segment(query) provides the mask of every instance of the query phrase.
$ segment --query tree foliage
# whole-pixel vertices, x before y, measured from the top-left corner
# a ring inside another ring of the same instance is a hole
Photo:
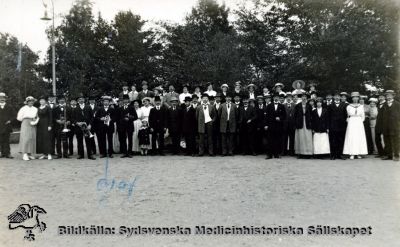
[[[62,24],[56,28],[57,82],[59,93],[67,90],[74,94],[81,92],[116,93],[124,83],[133,84],[147,79],[154,86],[162,83],[183,84],[201,84],[205,82],[224,83],[232,83],[237,80],[270,86],[279,81],[290,87],[291,82],[297,79],[318,83],[320,91],[343,90],[361,90],[365,82],[379,87],[399,89],[398,76],[399,61],[398,46],[399,5],[390,0],[383,1],[367,0],[251,0],[243,1],[241,7],[234,11],[212,0],[200,0],[187,15],[183,23],[162,23],[157,26],[148,22],[130,11],[119,12],[112,21],[105,21],[99,13],[95,18],[90,0],[78,0],[64,18]],[[51,78],[50,48],[46,62],[42,69],[42,74],[47,80]],[[13,80],[7,77],[7,73],[1,74],[2,80]],[[33,53],[31,61],[36,61]],[[15,47],[12,54],[15,60]],[[38,70],[32,65],[33,72]],[[3,56],[3,61],[8,60]]]
[[[9,98],[9,102],[16,107],[20,105],[28,95],[33,95],[37,97],[46,93],[48,86],[38,75],[38,55],[33,52],[28,46],[20,43],[17,38],[8,34],[4,34],[0,33],[0,91],[6,93]]]

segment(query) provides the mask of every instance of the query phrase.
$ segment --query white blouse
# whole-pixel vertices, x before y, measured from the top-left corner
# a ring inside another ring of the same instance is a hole
[[[348,117],[358,117],[362,119],[363,122],[365,118],[365,113],[363,105],[357,104],[349,104],[346,109],[347,111]]]
[[[150,112],[150,110],[154,107],[150,106],[147,106],[149,107],[142,106],[140,109],[142,113],[141,119],[143,120],[144,119],[148,119]]]
[[[38,109],[36,107],[32,106],[25,105],[18,111],[17,118],[18,121],[22,121],[26,118],[31,119],[33,119],[37,117]]]

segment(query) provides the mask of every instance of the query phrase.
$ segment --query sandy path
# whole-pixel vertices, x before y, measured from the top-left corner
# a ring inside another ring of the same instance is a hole
[[[136,178],[131,197],[127,189],[114,189],[108,192],[97,188],[98,180],[105,177],[105,160],[83,161],[74,159],[24,162],[18,159],[10,160],[0,159],[0,246],[189,246],[395,246],[400,238],[400,164],[392,161],[384,162],[373,158],[353,161],[336,161],[300,160],[289,158],[267,161],[261,156],[214,157],[190,158],[182,156],[151,157],[136,157],[132,159],[111,158],[108,167],[108,179],[130,183]],[[117,228],[122,225],[131,227],[142,226],[186,226],[193,227],[197,225],[252,226],[296,226],[305,227],[316,224],[350,226],[373,226],[373,235],[353,238],[342,236],[268,236],[135,236],[128,238],[117,236],[59,236],[57,230],[58,225],[103,225]],[[24,230],[8,230],[7,217],[21,202],[39,205],[48,212],[40,217],[48,226],[45,232],[36,234],[36,241],[29,243],[23,240]]]

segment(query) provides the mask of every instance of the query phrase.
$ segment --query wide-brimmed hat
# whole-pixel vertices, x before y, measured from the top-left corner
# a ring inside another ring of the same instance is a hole
[[[30,96],[26,97],[24,104],[25,103],[26,104],[30,101],[31,101],[35,102],[36,100],[33,96]]]
[[[264,100],[264,97],[261,95],[259,95],[255,98],[258,100]]]
[[[6,94],[4,92],[0,92],[0,98],[5,99],[7,98]]]
[[[150,97],[146,97],[142,99],[142,103],[145,101],[151,102],[151,98]]]
[[[125,94],[122,96],[122,100],[129,100],[129,98],[130,100],[129,95]]]
[[[170,102],[177,101],[178,101],[178,98],[174,96],[172,98],[171,96]]]
[[[104,95],[106,96],[102,96],[102,100],[104,101],[105,100],[111,101],[112,99],[112,97],[110,96]]]
[[[279,86],[279,88],[280,86],[282,90],[284,88],[284,84],[279,82],[277,84],[276,82],[273,88],[274,88],[274,89]]]
[[[241,81],[237,81],[233,84],[236,86],[239,86],[237,85],[241,86]]]
[[[142,83],[142,87],[144,85],[148,85],[148,82],[144,80],[145,81],[142,81],[141,85]]]
[[[296,83],[300,83],[301,87],[300,85],[300,89],[304,89],[305,85],[305,82],[302,80],[295,80],[292,84],[293,89],[298,89],[296,85],[298,84]]]
[[[386,90],[385,93],[385,95],[390,94],[395,95],[395,91],[393,90]]]
[[[222,89],[224,87],[229,88],[228,84],[224,83],[226,84],[222,84],[220,88]]]
[[[378,99],[376,98],[371,98],[370,97],[369,102],[372,102],[377,103],[378,101]]]
[[[341,91],[340,96],[348,96],[348,93],[346,92],[342,92]]]
[[[254,84],[252,83],[251,82],[248,86],[247,84],[247,88],[253,87],[255,89],[258,87]]]
[[[28,101],[26,102],[31,101],[36,101],[36,100],[33,96],[29,96],[27,97],[26,97],[25,101]]]
[[[358,92],[352,92],[351,95],[351,97],[360,97],[360,93]]]
[[[189,103],[192,99],[192,97],[188,96],[187,95],[184,99],[184,102],[188,102],[189,100]]]

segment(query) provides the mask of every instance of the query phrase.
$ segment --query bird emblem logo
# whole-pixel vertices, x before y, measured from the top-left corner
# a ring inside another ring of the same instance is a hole
[[[46,211],[42,208],[36,205],[32,206],[28,204],[21,204],[13,213],[8,216],[9,226],[10,230],[21,228],[25,229],[25,234],[24,239],[31,241],[35,241],[35,236],[33,232],[34,229],[38,229],[42,233],[46,228],[46,224],[39,219],[39,215],[46,214]]]

